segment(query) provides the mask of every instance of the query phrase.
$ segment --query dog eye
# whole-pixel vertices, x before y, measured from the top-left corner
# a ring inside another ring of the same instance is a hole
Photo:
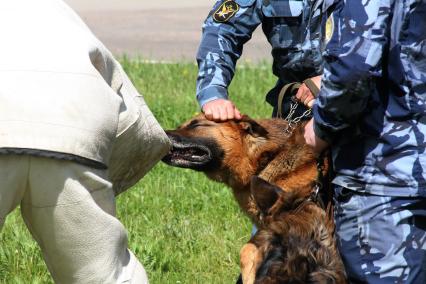
[[[198,120],[194,120],[190,122],[189,125],[188,124],[186,128],[191,129],[193,129],[197,127],[199,123]]]
[[[191,124],[186,127],[189,129],[194,129],[200,127],[205,127],[209,125],[206,124],[198,123],[196,124]]]
[[[188,127],[185,128],[190,129],[194,129],[199,126],[197,125],[199,124],[193,123],[190,124],[186,126]]]

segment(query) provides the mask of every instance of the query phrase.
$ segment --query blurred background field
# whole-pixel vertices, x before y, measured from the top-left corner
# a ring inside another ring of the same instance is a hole
[[[99,38],[114,54],[119,55],[125,54],[130,57],[140,56],[147,60],[167,62],[195,61],[195,56],[201,37],[202,24],[217,0],[182,0],[176,1],[160,0],[65,0],[83,19],[91,29]],[[270,59],[270,47],[263,34],[260,27],[254,33],[252,39],[245,45],[242,60],[246,61],[257,62]]]
[[[210,181],[203,175],[192,171],[169,167],[160,163],[133,188],[119,196],[117,200],[117,210],[119,218],[128,230],[130,247],[144,265],[153,284],[174,283],[234,283],[239,271],[239,249],[249,239],[251,228],[248,220],[240,211],[229,189],[223,185]],[[173,128],[191,117],[199,111],[195,98],[195,81],[197,70],[196,65],[189,63],[151,64],[135,59],[122,58],[121,62],[134,83],[140,91],[162,126],[166,129]],[[40,250],[30,236],[22,221],[18,209],[8,217],[0,237],[0,283],[51,283],[50,277],[40,255]],[[271,109],[264,100],[265,93],[274,85],[275,81],[268,63],[242,64],[230,88],[230,94],[241,111],[255,118],[270,117]]]

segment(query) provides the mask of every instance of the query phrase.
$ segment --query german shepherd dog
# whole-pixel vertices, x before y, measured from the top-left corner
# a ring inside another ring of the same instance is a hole
[[[169,165],[203,172],[212,180],[224,183],[230,187],[240,207],[260,229],[241,250],[240,257],[243,284],[263,283],[346,283],[344,269],[334,240],[334,225],[331,214],[326,212],[313,197],[318,174],[317,157],[309,146],[305,144],[303,134],[303,123],[295,128],[291,135],[286,135],[287,121],[280,119],[266,119],[254,120],[245,115],[240,121],[215,122],[207,120],[201,113],[174,130],[166,132],[172,142],[172,149],[162,160]],[[321,175],[327,175],[328,161],[323,159],[324,166]]]

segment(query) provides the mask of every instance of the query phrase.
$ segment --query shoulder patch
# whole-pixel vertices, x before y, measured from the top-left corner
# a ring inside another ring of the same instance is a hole
[[[327,44],[331,39],[334,31],[334,19],[333,14],[327,19],[326,26],[326,37],[325,39]]]
[[[222,23],[226,22],[230,19],[238,12],[240,7],[235,1],[231,0],[225,0],[213,14],[213,18],[215,22]]]

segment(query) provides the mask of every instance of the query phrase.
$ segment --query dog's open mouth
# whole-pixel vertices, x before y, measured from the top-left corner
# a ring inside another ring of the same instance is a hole
[[[210,162],[212,158],[211,152],[209,148],[203,145],[188,144],[186,143],[174,142],[171,150],[162,160],[166,163],[172,166],[180,167],[185,168],[196,168],[205,165]]]

